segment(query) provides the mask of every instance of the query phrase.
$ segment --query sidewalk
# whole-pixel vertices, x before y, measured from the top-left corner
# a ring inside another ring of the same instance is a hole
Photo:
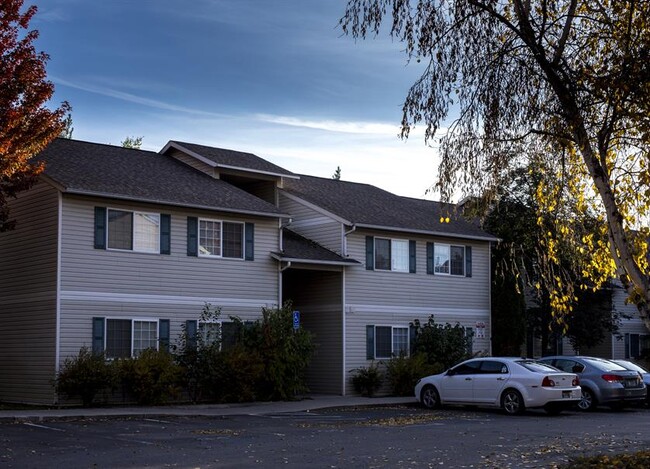
[[[280,413],[305,412],[325,408],[388,405],[412,404],[416,402],[414,397],[379,397],[375,398],[322,395],[313,395],[298,401],[261,402],[234,404],[157,406],[147,407],[110,407],[88,408],[72,408],[25,410],[8,410],[0,411],[0,421],[43,421],[61,419],[68,419],[118,417],[141,417],[152,418],[170,416],[216,416],[239,415],[260,415]]]

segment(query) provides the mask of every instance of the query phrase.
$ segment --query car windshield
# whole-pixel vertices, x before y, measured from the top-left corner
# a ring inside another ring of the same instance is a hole
[[[628,371],[625,367],[610,361],[600,359],[592,358],[582,358],[585,362],[598,369],[604,371]]]
[[[549,365],[532,360],[519,360],[515,362],[522,366],[530,371],[537,372],[545,373],[552,372],[558,372],[559,370]]]

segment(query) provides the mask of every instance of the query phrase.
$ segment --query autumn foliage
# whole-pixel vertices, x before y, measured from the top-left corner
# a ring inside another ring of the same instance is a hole
[[[15,222],[10,219],[7,199],[32,186],[35,182],[37,176],[43,169],[42,164],[31,164],[30,159],[46,147],[63,129],[63,117],[69,110],[69,105],[65,102],[57,109],[51,110],[46,105],[53,95],[54,85],[46,79],[45,65],[49,57],[46,53],[36,51],[33,43],[38,36],[38,31],[27,31],[30,20],[36,12],[36,6],[31,6],[22,12],[23,0],[3,0],[0,4],[0,232],[14,228]]]

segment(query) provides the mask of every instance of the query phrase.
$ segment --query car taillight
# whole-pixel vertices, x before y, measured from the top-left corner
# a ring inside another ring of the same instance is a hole
[[[544,376],[542,383],[542,387],[555,387],[556,385],[555,381],[550,378],[547,375],[545,378]]]
[[[572,386],[578,386],[580,385],[580,381],[578,377],[576,376],[572,381]]]
[[[623,382],[625,378],[619,375],[611,374],[602,374],[602,379],[606,381],[611,383],[616,382]]]

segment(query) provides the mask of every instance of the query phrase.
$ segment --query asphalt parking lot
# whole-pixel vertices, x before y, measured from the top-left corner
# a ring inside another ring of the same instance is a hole
[[[329,468],[352,467],[553,467],[568,461],[571,457],[603,453],[613,454],[650,448],[650,409],[636,409],[617,412],[605,409],[590,413],[567,412],[555,417],[532,411],[518,417],[507,416],[499,411],[454,408],[432,411],[411,405],[340,408],[304,412],[212,417],[124,418],[10,422],[0,422],[0,467],[11,468],[63,467],[68,468],[155,468],[316,467]]]

